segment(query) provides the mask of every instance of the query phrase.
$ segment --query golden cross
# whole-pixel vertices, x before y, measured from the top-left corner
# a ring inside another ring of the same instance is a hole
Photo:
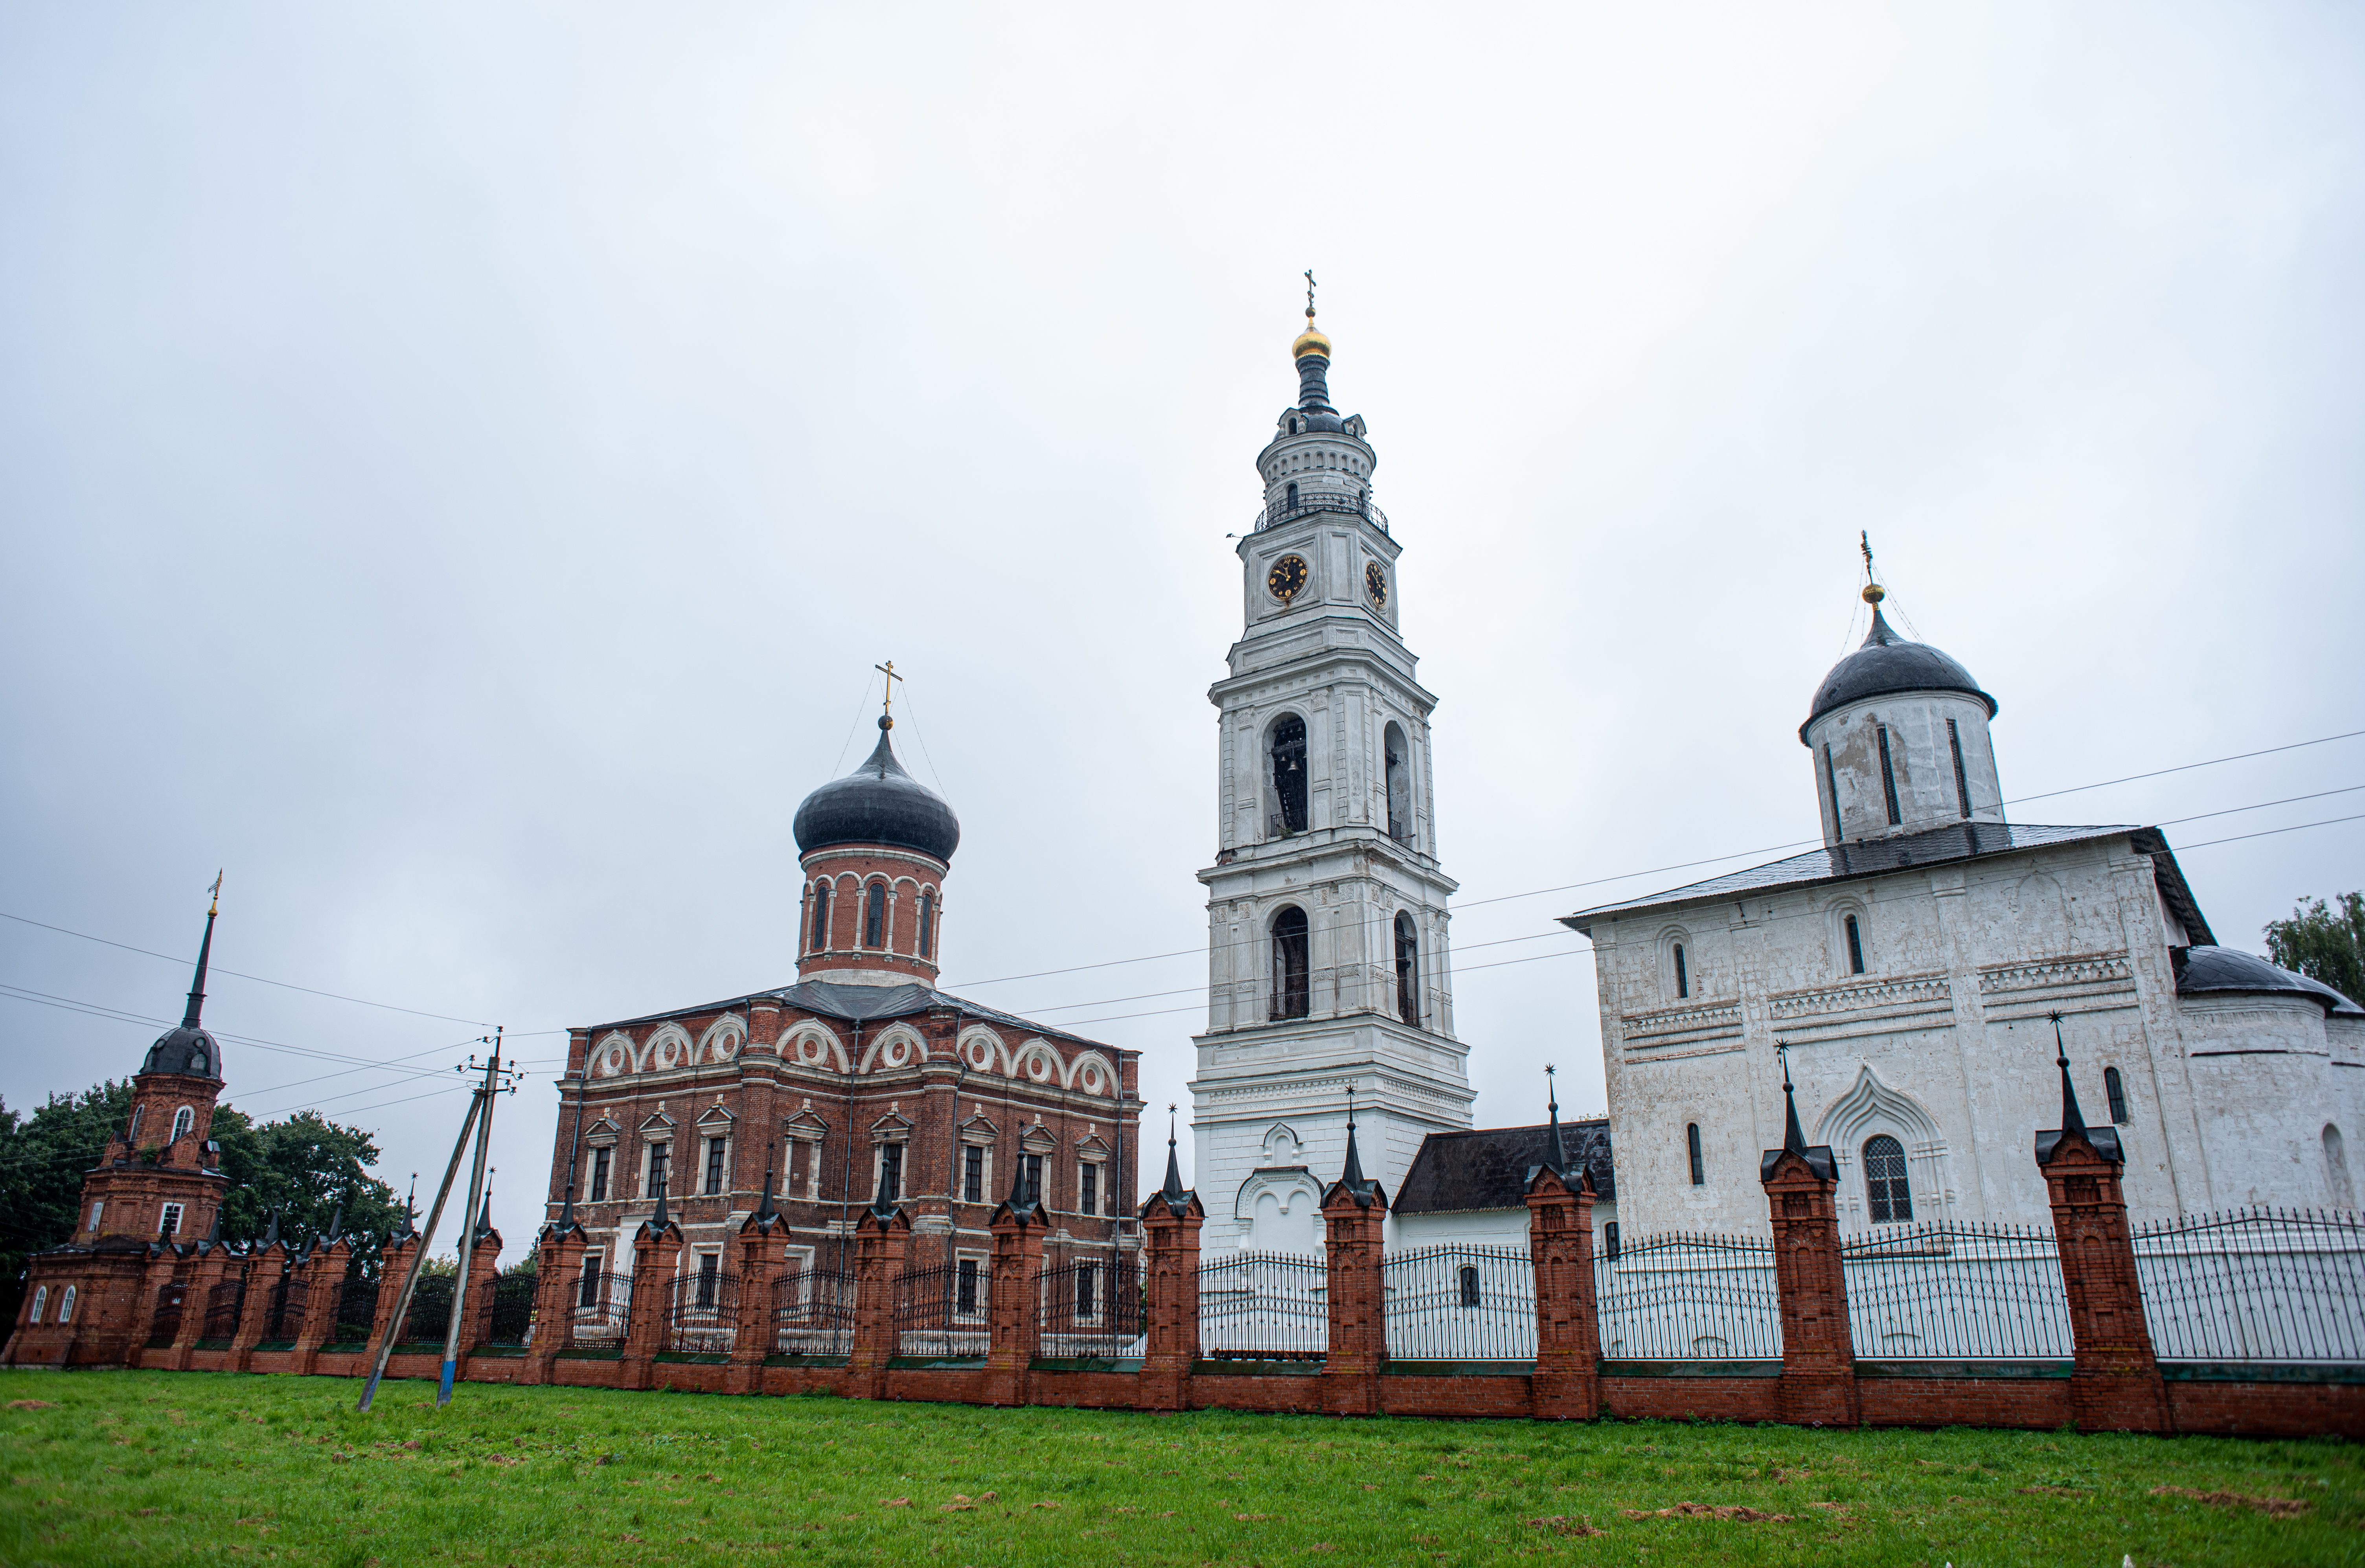
[[[887,677],[882,714],[891,718],[892,683],[905,678],[895,673],[891,659],[880,665],[875,665],[874,668],[881,671]]]
[[[1308,269],[1304,274],[1308,282],[1307,297],[1308,302],[1306,313],[1310,324],[1316,316],[1315,302],[1316,281],[1312,270]]]

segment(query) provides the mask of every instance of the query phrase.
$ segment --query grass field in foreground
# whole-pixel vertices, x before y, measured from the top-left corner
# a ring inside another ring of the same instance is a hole
[[[1346,1419],[1206,1412],[1175,1416],[468,1385],[439,1414],[430,1383],[387,1383],[369,1417],[353,1413],[358,1384],[334,1379],[106,1372],[0,1375],[0,1563],[689,1563],[1194,1564],[1765,1563],[2170,1564],[2365,1562],[2365,1504],[2353,1445],[1961,1430],[1836,1432],[1767,1427]]]

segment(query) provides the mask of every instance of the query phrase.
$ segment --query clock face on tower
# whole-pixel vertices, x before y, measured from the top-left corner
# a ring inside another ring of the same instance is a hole
[[[1268,589],[1285,606],[1306,588],[1308,577],[1308,568],[1305,560],[1298,555],[1289,554],[1282,557],[1273,564],[1266,578]]]
[[[1385,606],[1388,597],[1388,586],[1385,572],[1377,562],[1367,564],[1365,577],[1367,593],[1373,604],[1376,607]]]

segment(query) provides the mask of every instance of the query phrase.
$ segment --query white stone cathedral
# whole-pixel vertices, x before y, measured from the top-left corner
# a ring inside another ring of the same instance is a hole
[[[1197,874],[1209,890],[1210,1013],[1192,1085],[1196,1184],[1209,1213],[1202,1246],[1310,1252],[1319,1246],[1318,1196],[1342,1168],[1351,1096],[1362,1169],[1395,1195],[1429,1135],[1468,1128],[1472,1101],[1463,1045],[1454,1038],[1448,965],[1448,900],[1457,887],[1440,862],[1430,780],[1432,696],[1415,679],[1416,658],[1399,636],[1398,544],[1371,495],[1376,459],[1361,416],[1341,418],[1326,387],[1332,346],[1310,325],[1293,345],[1300,392],[1257,459],[1266,504],[1242,542],[1244,630],[1209,698],[1220,711],[1216,863]]]

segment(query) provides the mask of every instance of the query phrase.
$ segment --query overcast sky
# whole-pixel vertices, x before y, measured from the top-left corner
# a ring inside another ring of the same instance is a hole
[[[1,912],[166,955],[170,961],[0,921],[0,981],[128,1018],[0,1001],[0,1094],[14,1107],[129,1071],[180,1004],[215,869],[229,871],[215,955],[223,968],[442,1018],[216,977],[233,1103],[262,1117],[309,1105],[379,1134],[390,1180],[439,1171],[465,1103],[450,1070],[481,1025],[505,1024],[538,1075],[499,1110],[495,1213],[521,1249],[549,1159],[563,1028],[744,993],[793,977],[796,803],[865,750],[880,659],[910,676],[897,741],[962,819],[944,935],[947,989],[1143,1052],[1150,1103],[1182,1098],[1202,1008],[1216,731],[1205,694],[1240,624],[1232,542],[1261,503],[1252,460],[1296,386],[1286,352],[1315,269],[1340,409],[1367,417],[1401,557],[1402,627],[1432,691],[1443,863],[1463,884],[1457,1011],[1486,1125],[1538,1120],[1547,1059],[1572,1111],[1602,1105],[1592,960],[1551,916],[1780,855],[1818,832],[1813,776],[1794,733],[1822,672],[1862,635],[1857,531],[1869,530],[1900,626],[1956,655],[2001,703],[1994,738],[2008,799],[2365,729],[2357,636],[2365,475],[2365,13],[2341,6],[841,8],[715,6],[32,6],[0,11]],[[2013,806],[2016,821],[2165,823],[2220,940],[2247,947],[2296,898],[2365,885],[2365,822],[2208,842],[2365,812],[2365,792],[2178,821],[2365,783],[2364,738]]]

